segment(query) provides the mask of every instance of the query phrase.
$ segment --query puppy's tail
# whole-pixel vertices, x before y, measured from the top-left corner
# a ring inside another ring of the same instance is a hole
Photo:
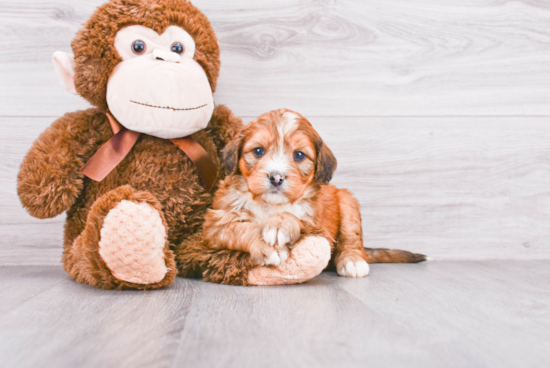
[[[368,257],[367,259],[367,263],[416,263],[426,261],[430,259],[422,254],[418,254],[402,250],[398,250],[381,248],[365,248]]]

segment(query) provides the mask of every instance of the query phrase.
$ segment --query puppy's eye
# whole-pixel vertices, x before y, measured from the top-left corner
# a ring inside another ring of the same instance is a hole
[[[296,151],[294,154],[294,160],[298,162],[299,162],[303,161],[306,157],[306,156],[303,152],[299,151]]]
[[[134,54],[139,55],[143,54],[146,50],[146,45],[144,41],[140,40],[135,40],[132,44],[131,48],[134,53]]]
[[[179,42],[176,42],[171,45],[171,51],[178,54],[182,54],[184,52],[184,48],[183,44]]]
[[[260,158],[264,156],[265,154],[265,150],[263,148],[259,147],[257,148],[256,148],[252,151],[254,155],[256,158]]]

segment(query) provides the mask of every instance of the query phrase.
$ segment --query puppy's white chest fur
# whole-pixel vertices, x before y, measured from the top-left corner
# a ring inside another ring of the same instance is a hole
[[[263,222],[275,215],[281,213],[289,213],[295,216],[300,220],[302,220],[309,217],[310,206],[307,204],[297,203],[292,204],[277,205],[267,204],[258,204],[251,206],[250,210],[254,215],[258,222]]]
[[[259,202],[254,200],[252,195],[249,191],[244,193],[237,190],[235,190],[231,193],[232,201],[232,206],[235,211],[249,211],[252,215],[251,220],[261,223],[273,216],[280,213],[289,213],[295,216],[300,220],[308,219],[312,218],[313,214],[311,204],[302,202],[279,204],[272,204]]]

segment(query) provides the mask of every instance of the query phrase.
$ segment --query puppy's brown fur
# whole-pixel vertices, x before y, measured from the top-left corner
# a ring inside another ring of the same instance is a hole
[[[367,276],[368,267],[364,262],[416,262],[425,260],[424,256],[396,250],[364,249],[359,202],[347,191],[328,184],[336,168],[336,159],[318,134],[303,116],[288,110],[276,110],[263,115],[247,126],[225,149],[224,156],[226,169],[230,174],[222,181],[214,199],[213,208],[207,212],[203,229],[206,246],[212,249],[238,251],[250,253],[252,265],[277,265],[285,261],[292,246],[303,236],[322,234],[332,245],[332,263],[340,275],[355,277]],[[282,178],[282,184],[275,185],[276,181]]]

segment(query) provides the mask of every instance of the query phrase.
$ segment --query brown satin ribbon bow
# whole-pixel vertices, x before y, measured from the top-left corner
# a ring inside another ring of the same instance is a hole
[[[121,125],[107,112],[107,116],[114,134],[106,143],[102,145],[99,149],[81,169],[81,171],[86,177],[99,182],[103,180],[127,155],[136,143],[141,134],[127,129]],[[202,146],[189,136],[184,138],[172,139],[170,141],[183,151],[191,160],[197,169],[198,174],[206,188],[209,192],[213,187],[216,182],[218,169],[216,165]]]

